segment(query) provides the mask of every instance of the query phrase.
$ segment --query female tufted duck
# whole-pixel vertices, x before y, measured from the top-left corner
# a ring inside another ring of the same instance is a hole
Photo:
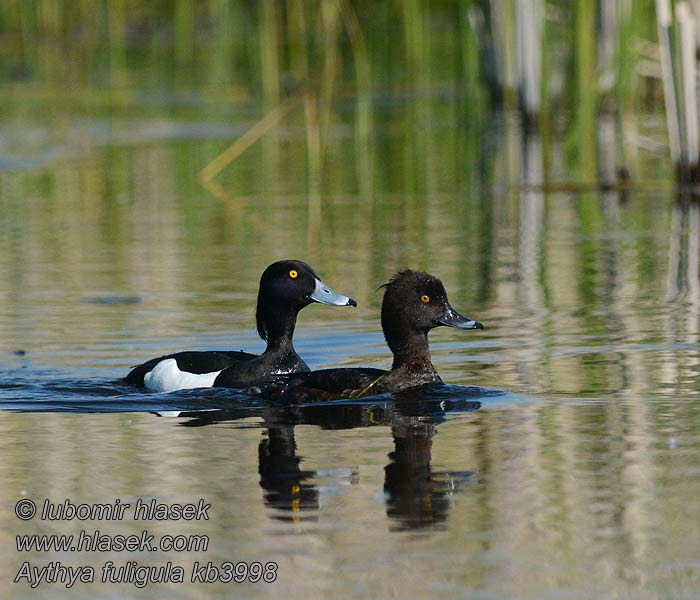
[[[230,387],[249,387],[273,375],[309,371],[308,365],[295,353],[292,339],[298,312],[305,307],[314,302],[335,306],[358,306],[353,299],[336,293],[324,284],[310,266],[300,261],[286,260],[276,262],[267,267],[261,276],[256,309],[257,330],[261,338],[267,341],[267,348],[260,356],[241,351],[185,351],[152,359],[133,369],[125,378],[126,383],[160,391],[169,391],[218,385]]]
[[[441,326],[455,327],[461,329],[483,329],[484,325],[460,314],[449,304],[444,286],[440,280],[426,273],[403,269],[387,283],[382,305],[381,321],[385,339],[394,356],[392,369],[388,371],[372,368],[335,368],[291,375],[284,385],[275,385],[266,390],[266,396],[274,400],[289,403],[306,403],[345,398],[356,398],[389,392],[396,392],[430,383],[438,383],[442,381],[431,361],[429,350],[428,334],[431,329]]]

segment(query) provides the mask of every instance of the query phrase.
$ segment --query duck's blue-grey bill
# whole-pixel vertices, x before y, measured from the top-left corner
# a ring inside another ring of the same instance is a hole
[[[309,298],[313,301],[334,306],[357,306],[356,301],[349,297],[337,293],[323,283],[320,279],[316,279],[316,283],[315,290],[310,294]]]
[[[480,322],[468,318],[459,313],[448,304],[448,308],[444,316],[437,320],[439,324],[447,326],[462,329],[484,329],[484,325]]]

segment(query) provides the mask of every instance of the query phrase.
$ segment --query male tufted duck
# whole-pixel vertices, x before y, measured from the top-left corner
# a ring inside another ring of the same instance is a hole
[[[271,399],[287,403],[304,403],[346,398],[356,398],[389,392],[396,392],[430,383],[438,383],[442,381],[431,361],[429,350],[428,334],[431,329],[441,326],[454,327],[460,329],[484,329],[483,324],[461,315],[449,304],[444,286],[440,280],[430,274],[408,270],[399,271],[386,285],[381,314],[381,321],[385,339],[394,356],[392,369],[388,371],[372,368],[333,368],[291,375],[283,385],[273,385],[264,394]]]
[[[338,294],[325,285],[310,266],[300,261],[286,260],[276,262],[267,267],[261,276],[256,309],[257,330],[261,338],[267,341],[267,347],[263,354],[257,355],[241,351],[185,351],[155,358],[135,367],[125,378],[126,383],[160,391],[169,391],[210,386],[249,387],[273,375],[309,371],[308,365],[295,353],[292,339],[298,312],[305,307],[314,302],[335,306],[358,306],[352,298]]]

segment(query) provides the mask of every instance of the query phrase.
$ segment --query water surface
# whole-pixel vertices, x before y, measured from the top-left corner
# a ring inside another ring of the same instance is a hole
[[[626,193],[541,188],[544,152],[539,137],[525,137],[511,117],[489,112],[477,125],[464,120],[464,94],[384,95],[370,98],[375,126],[365,137],[355,129],[362,99],[349,98],[334,108],[321,182],[308,177],[307,133],[300,107],[219,175],[223,197],[201,186],[197,174],[266,111],[256,101],[203,102],[183,92],[152,97],[145,93],[96,111],[73,98],[54,103],[33,89],[12,88],[14,98],[0,124],[4,147],[0,186],[0,441],[2,450],[0,596],[22,598],[167,597],[186,598],[245,596],[424,598],[695,598],[700,592],[700,236],[700,209],[668,192],[642,186]],[[358,300],[358,310],[312,306],[301,312],[296,347],[312,368],[340,365],[388,366],[391,360],[379,327],[380,286],[400,267],[422,268],[442,278],[453,306],[488,327],[476,332],[437,330],[430,335],[434,362],[447,383],[415,395],[292,409],[274,408],[234,390],[211,390],[151,395],[119,383],[132,364],[179,349],[260,349],[253,313],[259,275],[269,262],[290,257],[309,261],[331,287]],[[11,582],[25,559],[38,567],[53,561],[99,567],[104,563],[181,564],[189,572],[195,561],[274,561],[279,566],[277,583],[151,585],[139,590],[132,584],[29,585]],[[107,503],[124,502],[211,503],[210,519],[196,522],[20,521],[13,512],[18,499]],[[16,534],[78,534],[82,529],[138,535],[146,527],[156,535],[209,535],[207,552],[16,552]],[[547,177],[578,182],[589,171],[568,161],[563,139],[554,141]],[[669,167],[641,149],[632,158],[636,172],[659,178]]]

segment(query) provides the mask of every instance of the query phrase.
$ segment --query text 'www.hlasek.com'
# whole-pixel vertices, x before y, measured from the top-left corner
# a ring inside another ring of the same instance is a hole
[[[156,499],[127,502],[116,499],[108,503],[76,504],[68,499],[57,504],[46,499],[38,503],[24,497],[15,503],[15,516],[22,521],[40,520],[52,525],[58,522],[103,522],[100,527],[84,527],[76,534],[38,533],[17,533],[16,538],[16,550],[20,553],[46,553],[53,557],[62,557],[71,553],[137,553],[140,560],[107,560],[94,564],[67,564],[58,558],[40,564],[25,560],[20,563],[13,582],[34,588],[51,584],[71,588],[77,583],[130,584],[140,589],[150,584],[175,583],[273,583],[278,577],[278,564],[272,561],[226,561],[195,560],[183,566],[179,560],[162,561],[158,564],[140,564],[141,555],[149,553],[175,553],[180,556],[207,552],[209,548],[209,536],[201,533],[177,534],[156,532],[152,528],[163,522],[175,523],[208,521],[212,506],[201,498],[195,503],[160,503]],[[111,531],[113,523],[127,522],[149,522],[152,530],[144,528],[138,533],[115,533]]]

